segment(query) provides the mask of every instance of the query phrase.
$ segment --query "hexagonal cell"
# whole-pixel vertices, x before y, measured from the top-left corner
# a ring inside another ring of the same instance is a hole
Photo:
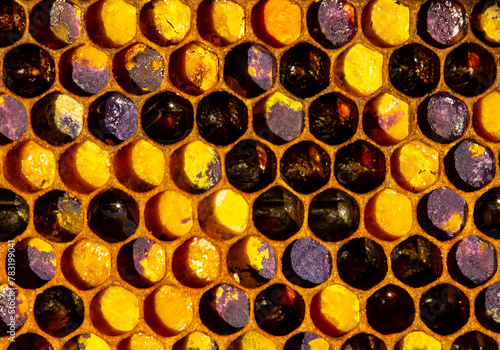
[[[312,300],[310,309],[311,317],[315,326],[324,333],[334,337],[339,337],[355,328],[359,323],[361,318],[359,300],[357,295],[342,285],[338,284],[333,284],[325,288],[315,295]]]
[[[95,347],[104,350],[111,350],[107,342],[100,337],[95,334],[87,332],[73,337],[63,344],[61,350],[70,350],[81,347],[89,348],[90,347]]]
[[[409,107],[407,103],[395,96],[388,93],[383,93],[368,102],[365,106],[363,114],[363,124],[364,132],[374,141],[382,145],[390,145],[395,144],[403,140],[409,135],[410,129],[410,124]]]
[[[420,301],[420,317],[424,324],[435,333],[442,335],[449,335],[456,332],[466,325],[470,315],[469,306],[469,301],[466,295],[458,288],[450,284],[444,283],[435,286],[431,288],[422,295]]]
[[[331,161],[330,157],[323,148],[312,142],[308,141],[304,141],[294,145],[287,149],[280,160],[280,170],[282,179],[297,192],[306,194],[311,193],[316,191],[328,183],[331,173]]]
[[[248,324],[250,317],[250,301],[246,293],[242,290],[229,284],[224,283],[216,286],[205,292],[201,298],[199,309],[200,318],[204,325],[212,331],[218,334],[223,335],[232,334],[242,329]]]
[[[417,218],[421,227],[429,234],[441,241],[445,241],[451,239],[459,234],[465,226],[467,220],[468,208],[466,200],[459,194],[447,187],[440,187],[425,195],[420,201],[417,208]]]
[[[160,185],[163,181],[166,171],[166,161],[163,151],[152,144],[142,139],[138,139],[120,149],[116,154],[114,160],[115,175],[119,181],[127,187],[137,192],[146,192]]]
[[[189,233],[193,225],[193,210],[192,205],[188,197],[177,191],[173,190],[168,190],[159,193],[151,198],[147,203],[144,211],[146,227],[157,238],[168,241],[182,237]]]
[[[41,287],[52,280],[56,276],[57,262],[54,248],[51,244],[37,237],[25,238],[15,244],[15,257],[14,268],[20,273],[16,277],[16,284],[23,288],[34,289]]]
[[[169,77],[173,85],[185,92],[192,95],[198,95],[211,89],[218,81],[218,72],[219,66],[217,56],[196,43],[190,43],[171,54],[169,66]]]
[[[380,339],[373,335],[365,333],[359,333],[346,340],[342,346],[341,350],[351,350],[355,349],[374,350],[387,350],[385,343]]]
[[[475,301],[474,309],[476,317],[481,325],[487,329],[496,333],[500,332],[500,324],[499,320],[497,316],[497,311],[500,305],[499,295],[500,291],[500,282],[496,282],[485,288],[480,292]]]
[[[452,349],[455,350],[478,349],[484,348],[485,349],[498,350],[498,345],[497,341],[493,338],[478,331],[470,331],[460,336],[456,339],[452,345]]]
[[[136,43],[115,54],[113,61],[113,71],[115,78],[121,87],[126,91],[136,95],[146,94],[156,90],[161,86],[164,75],[164,60],[162,55],[152,48],[141,43]]]
[[[298,39],[301,33],[301,11],[298,5],[289,0],[262,0],[252,8],[251,20],[253,29],[257,36],[268,44],[275,47],[280,47],[291,44]]]
[[[138,205],[134,198],[120,190],[111,188],[98,194],[90,201],[87,212],[87,222],[90,229],[97,235],[108,243],[114,243],[121,242],[125,240],[135,233],[139,224],[140,217]]]
[[[144,314],[144,319],[154,332],[163,337],[170,337],[179,334],[188,328],[192,323],[194,316],[194,307],[192,298],[183,290],[177,287],[170,285],[161,285],[145,298],[144,308],[151,311]]]
[[[84,320],[85,313],[83,299],[71,290],[61,285],[57,285],[46,289],[41,293],[37,295],[34,304],[34,318],[39,327],[49,335],[60,338],[65,337],[80,327]]]
[[[94,326],[102,333],[113,336],[132,331],[138,324],[140,319],[139,310],[139,301],[135,293],[125,288],[115,285],[106,287],[96,294],[90,303],[90,317]]]
[[[71,284],[80,289],[85,290],[89,290],[97,287],[103,284],[110,277],[111,271],[111,254],[108,248],[103,244],[88,238],[84,238],[65,249],[61,262],[61,270],[64,276]]]
[[[269,50],[262,46],[254,43],[244,43],[232,49],[225,57],[224,72],[224,79],[227,85],[234,91],[243,97],[252,98],[258,96],[271,88],[275,80],[277,68],[275,56]]]
[[[276,157],[272,150],[264,144],[254,140],[243,140],[238,143],[227,153],[225,163],[226,173],[229,183],[241,191],[249,193],[258,191],[266,187],[272,183],[276,176],[276,170],[277,162]]]
[[[338,273],[340,278],[349,285],[355,288],[367,291],[381,282],[385,277],[388,271],[387,258],[381,245],[370,239],[366,238],[355,238],[344,244],[338,251],[336,260]]]
[[[304,127],[304,113],[302,103],[285,95],[280,92],[276,92],[265,97],[256,104],[253,112],[254,130],[258,136],[274,144],[280,145],[291,141],[298,137],[302,132]]]
[[[312,200],[309,206],[308,219],[309,228],[316,236],[324,241],[331,242],[336,242],[347,238],[355,232],[359,228],[360,214],[360,209],[355,199],[345,192],[341,190],[332,188],[324,191],[316,195]]]
[[[22,38],[26,28],[26,14],[24,8],[17,2],[13,0],[5,0],[0,6],[0,17],[3,19],[0,25],[0,47],[4,47],[9,46],[15,44],[18,40]]]
[[[175,276],[183,285],[194,288],[201,288],[215,281],[219,276],[221,272],[221,265],[219,248],[207,239],[198,237],[194,237],[189,239],[176,249],[172,258],[172,270]]]
[[[447,261],[448,269],[452,278],[456,281],[469,288],[473,288],[488,282],[496,272],[497,268],[497,254],[494,245],[478,236],[468,236],[455,244],[449,252]]]
[[[181,141],[191,133],[194,123],[194,111],[191,103],[187,100],[172,92],[167,91],[155,95],[148,99],[144,104],[141,111],[141,121],[144,132],[154,141],[160,144],[166,145],[175,143]]]
[[[286,240],[299,231],[302,226],[304,217],[304,207],[302,202],[295,194],[282,187],[276,186],[263,193],[254,201],[252,213],[254,225],[262,234],[271,239],[281,241]]]
[[[432,91],[437,87],[440,77],[440,65],[438,56],[428,48],[420,44],[415,43],[403,46],[395,50],[391,55],[389,63],[389,78],[392,85],[399,91],[410,97],[421,97]]]
[[[7,349],[10,350],[35,349],[39,349],[54,350],[54,348],[48,340],[42,336],[37,334],[28,332],[18,336],[15,339],[15,341],[11,342]]]
[[[245,333],[244,333],[232,341],[228,346],[227,350],[251,350],[255,348],[255,344],[258,344],[265,349],[272,350],[278,350],[278,345],[275,340],[271,337],[260,333],[255,331],[250,331]]]
[[[217,150],[199,141],[194,141],[185,145],[172,153],[170,164],[170,171],[172,179],[177,186],[185,191],[192,193],[199,194],[207,191],[216,185],[220,181],[222,174],[220,157]]]
[[[227,266],[233,278],[241,285],[248,288],[256,288],[266,283],[274,277],[277,269],[277,263],[274,249],[271,245],[255,236],[247,236],[234,244],[230,247],[227,257]]]
[[[414,235],[399,243],[391,252],[391,265],[394,275],[402,282],[411,287],[416,288],[421,287],[433,282],[441,277],[443,270],[443,260],[439,247],[423,236]]]
[[[473,43],[463,44],[456,48],[447,55],[444,66],[444,79],[447,85],[454,91],[464,96],[469,97],[477,96],[487,90],[494,82],[496,78],[496,65],[493,55],[481,46]]]
[[[467,105],[463,101],[451,94],[446,92],[439,92],[427,98],[419,105],[418,112],[418,124],[423,134],[433,141],[445,144],[451,143],[461,137],[465,132],[469,124],[469,113]],[[490,108],[488,111],[493,112]]]
[[[88,126],[90,133],[104,143],[112,145],[117,145],[133,137],[137,131],[138,127],[138,114],[137,107],[133,100],[118,92],[108,92],[93,101],[89,108],[88,121]]]
[[[410,38],[410,8],[405,4],[392,0],[374,0],[365,7],[362,14],[362,26],[364,35],[377,46],[386,47],[396,46],[402,44]]]
[[[368,298],[366,308],[367,319],[370,326],[377,331],[383,334],[389,334],[398,333],[403,331],[410,327],[414,320],[415,316],[415,307],[413,299],[405,289],[393,284],[388,284],[375,292]]]
[[[0,119],[2,122],[0,125],[0,144],[3,145],[10,143],[20,138],[26,131],[28,124],[28,114],[26,108],[23,103],[13,96],[7,95],[0,95]]]
[[[378,90],[383,85],[383,74],[384,58],[382,54],[362,44],[355,44],[338,56],[335,65],[335,74],[341,85],[351,92],[362,96],[366,96],[371,94]]]
[[[493,187],[480,196],[474,207],[474,224],[480,231],[488,236],[496,239],[500,238],[500,187]]]
[[[339,149],[335,157],[334,168],[335,177],[340,184],[349,190],[358,193],[366,193],[371,191],[378,187],[384,182],[386,174],[385,161],[385,157],[381,150],[369,143],[363,140],[358,140]]]
[[[177,0],[152,0],[144,5],[140,13],[140,28],[144,36],[156,44],[162,46],[173,45],[182,41],[190,30],[191,16],[191,11],[190,7],[181,1]]]
[[[311,134],[321,141],[329,145],[338,145],[345,142],[354,136],[357,128],[358,120],[358,109],[356,103],[350,99],[339,93],[330,93],[321,96],[316,99],[310,104],[309,111],[309,125]]]
[[[0,200],[4,203],[0,212],[0,241],[5,242],[16,237],[24,232],[27,228],[30,216],[30,207],[23,197],[8,189],[0,188]]]
[[[356,13],[354,7],[350,4],[343,0],[324,0],[317,2],[313,2],[310,6],[307,12],[307,24],[310,35],[319,43],[324,47],[328,49],[334,49],[339,48],[345,45],[355,36],[357,26]]]
[[[50,187],[55,180],[56,166],[56,161],[54,153],[49,149],[33,141],[26,141],[19,145],[8,153],[6,157],[4,170],[6,179],[21,191],[34,192]]]
[[[212,238],[227,240],[241,234],[247,229],[249,214],[249,206],[244,197],[238,193],[231,190],[220,190],[205,198],[201,202],[198,207],[198,217],[199,223],[203,231]]]
[[[246,23],[245,10],[238,3],[228,0],[205,0],[198,6],[197,21],[198,31],[203,38],[208,41],[217,46],[225,46],[236,42],[244,36]]]
[[[500,111],[498,107],[500,103],[500,90],[493,90],[474,104],[473,124],[474,128],[477,133],[488,141],[496,142],[500,142],[500,126],[498,122],[500,115]]]
[[[421,331],[415,331],[407,334],[397,342],[394,349],[397,350],[415,350],[419,348],[433,349],[434,350],[442,349],[442,343],[436,339],[432,336],[425,333]]]
[[[500,43],[500,3],[496,0],[482,0],[477,3],[472,12],[470,21],[472,30],[475,36],[490,46],[498,46]]]
[[[329,349],[330,346],[326,339],[314,333],[308,332],[302,332],[294,335],[287,340],[284,346],[283,350],[300,350],[309,348],[311,349],[320,348]]]
[[[15,332],[21,329],[28,319],[28,312],[30,312],[30,308],[28,301],[24,292],[22,292],[15,288],[10,288],[7,283],[0,284],[0,304],[2,307],[0,326],[0,334],[3,338],[7,336],[11,337],[13,336],[8,333],[13,331]],[[21,340],[24,336],[22,335],[9,343],[13,344],[22,344]],[[54,350],[50,347],[45,350]],[[19,343],[15,342],[19,340],[21,341]],[[10,312],[6,310],[12,310]],[[25,337],[28,334],[24,334]],[[21,350],[20,346],[18,350]],[[8,260],[6,260],[7,264]]]
[[[284,88],[299,98],[305,98],[312,97],[326,88],[329,84],[330,59],[326,53],[308,43],[301,43],[286,51],[281,58],[280,67],[280,81]]]
[[[44,0],[35,5],[32,10],[30,16],[30,22],[29,29],[30,33],[37,41],[46,46],[53,49],[58,49],[73,43],[78,39],[82,31],[83,15],[83,11],[80,6],[71,1],[65,0],[61,1],[51,0]]]
[[[287,280],[293,284],[299,286],[306,288],[312,288],[325,282],[329,279],[332,272],[332,258],[328,249],[321,243],[311,238],[300,238],[290,243],[285,250],[282,259],[282,267],[283,273]]]
[[[495,157],[491,149],[480,144],[471,139],[465,139],[453,147],[444,158],[445,172],[448,178],[458,189],[469,192],[478,190],[489,184],[493,179],[495,175]]]
[[[110,78],[111,65],[111,61],[109,56],[106,52],[94,47],[90,45],[84,44],[65,52],[62,56],[59,62],[60,73],[59,78],[63,86],[70,91],[78,95],[84,96],[88,96],[96,94],[106,87]]]
[[[196,115],[196,121],[198,129],[198,133],[206,140],[216,145],[227,145],[234,142],[246,132],[248,125],[248,113],[246,105],[239,99],[235,96],[224,91],[218,91],[204,97],[198,104]]]
[[[419,141],[412,141],[395,150],[391,157],[391,174],[395,181],[403,188],[409,191],[416,192],[421,192],[425,190],[436,183],[439,175],[440,165],[439,152],[434,148]]]
[[[33,106],[31,112],[31,121],[34,132],[42,139],[52,145],[59,146],[70,142],[77,138],[81,131],[83,126],[84,116],[84,111],[80,102],[67,95],[57,92],[53,92],[37,101]]]
[[[283,284],[275,284],[263,290],[256,296],[254,304],[254,313],[256,322],[261,329],[273,335],[279,336],[288,334],[300,326],[305,316],[305,304],[301,295],[293,289]]]
[[[91,5],[87,10],[86,19],[86,27],[90,38],[100,46],[107,48],[116,48],[127,44],[136,36],[137,24],[137,14],[136,6],[124,0],[101,0]]]
[[[398,239],[404,236],[410,232],[413,223],[412,206],[410,199],[406,196],[390,189],[384,189],[376,194],[370,199],[365,208],[365,226],[369,233],[378,238],[383,240],[390,241]]]
[[[48,192],[41,196],[35,201],[34,210],[34,225],[36,230],[46,238],[54,242],[68,242],[73,240],[82,231],[84,224],[84,209],[80,200],[70,193],[58,190]]]
[[[5,54],[3,61],[3,68],[2,75],[5,86],[14,93],[20,96],[29,98],[39,96],[51,88],[55,80],[56,70],[54,60],[48,52],[37,45],[31,44],[24,44],[12,49]]]
[[[436,47],[440,48],[452,46],[462,39],[465,35],[467,26],[466,18],[467,14],[463,6],[459,3],[453,0],[431,0],[426,3],[420,8],[418,16],[417,29],[419,35],[428,43]]]
[[[202,332],[198,331],[194,331],[179,340],[173,345],[172,350],[190,350],[193,346],[198,347],[203,350],[220,350],[215,340],[210,336]],[[160,345],[157,350],[164,350],[163,344]],[[134,349],[127,349],[122,350],[136,350]],[[137,350],[142,350],[139,347]]]

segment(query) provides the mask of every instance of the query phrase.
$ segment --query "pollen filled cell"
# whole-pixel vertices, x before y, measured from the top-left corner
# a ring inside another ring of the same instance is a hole
[[[90,38],[100,46],[108,48],[114,48],[122,46],[128,43],[135,37],[137,28],[137,11],[135,6],[124,0],[102,0],[95,3],[87,10],[86,19],[87,28]]]
[[[301,33],[301,12],[300,7],[290,0],[263,0],[253,7],[251,17],[253,30],[259,38],[268,44],[275,47],[280,47],[291,44],[297,40]]]
[[[142,139],[134,141],[123,148],[117,153],[114,160],[115,168],[115,174],[119,181],[127,187],[135,191],[140,192],[148,191],[160,185],[163,181],[166,170],[166,161],[162,150]]]
[[[248,225],[249,211],[249,207],[247,202],[241,195],[234,191],[225,189],[216,192],[206,198],[199,204],[198,211],[198,217],[200,225],[204,232],[210,236],[219,239],[227,240],[243,233],[246,229]]]
[[[338,337],[350,331],[356,327],[360,321],[361,313],[358,296],[342,285],[335,284],[325,288],[315,295],[311,303],[311,316],[315,325],[323,332],[331,336]]]
[[[219,154],[216,149],[209,146],[199,141],[194,141],[184,145],[172,153],[170,164],[170,170],[173,181],[177,186],[185,191],[192,193],[199,194],[207,191],[216,185],[220,180],[222,175],[221,162]]]
[[[140,27],[143,34],[150,40],[156,44],[162,46],[172,45],[181,42],[190,30],[191,14],[191,10],[189,6],[178,0],[153,0],[144,5],[140,13]]]
[[[185,92],[192,95],[199,95],[213,88],[218,81],[218,75],[219,65],[217,56],[215,54],[196,43],[190,43],[171,54],[170,58],[169,77],[173,85]]]
[[[50,187],[54,181],[56,173],[56,162],[54,153],[49,149],[33,141],[26,141],[19,145],[8,153],[6,159],[5,176],[13,185],[21,190],[29,192],[35,192]]]
[[[58,77],[65,88],[78,95],[87,96],[96,94],[106,87],[110,78],[111,66],[111,60],[108,54],[100,49],[88,44],[84,44],[73,49],[66,51],[62,56],[59,63],[61,73]]]
[[[244,36],[245,32],[245,26],[246,22],[245,11],[243,7],[237,3],[229,0],[206,0],[201,3],[198,8],[197,23],[198,29],[202,37],[216,46],[225,46],[236,42]]]
[[[59,172],[62,179],[67,185],[78,192],[87,193],[91,192],[105,185],[109,179],[110,173],[110,161],[108,153],[96,144],[90,141],[85,141],[81,143],[75,144],[66,150],[61,156],[59,160]]]
[[[364,33],[375,45],[385,47],[400,45],[409,39],[410,35],[410,8],[403,3],[393,0],[374,0],[367,5],[363,11],[362,18],[362,25]]]
[[[365,209],[365,224],[368,231],[376,237],[384,240],[391,241],[404,236],[409,233],[413,223],[412,214],[412,205],[410,200],[407,196],[390,189],[384,189],[373,196],[369,201]]]
[[[185,241],[183,244],[176,249],[172,258],[172,270],[176,278],[184,285],[194,288],[200,288],[205,286],[216,280],[219,276],[221,271],[220,253],[218,248],[207,239],[198,237],[194,237]]]

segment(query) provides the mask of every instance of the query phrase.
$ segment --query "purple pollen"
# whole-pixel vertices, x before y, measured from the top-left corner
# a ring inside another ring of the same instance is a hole
[[[134,102],[128,98],[118,93],[112,93],[106,100],[104,108],[104,125],[107,131],[118,139],[124,141],[132,137],[136,133],[138,126],[138,113],[137,108]]]
[[[467,106],[464,102],[450,94],[445,92],[441,92],[432,96],[428,101],[425,115],[420,116],[420,123],[426,136],[437,142],[446,143],[452,142],[462,136],[466,129],[469,122],[469,114]]]
[[[431,223],[436,229],[445,233],[448,239],[453,237],[461,231],[465,224],[468,209],[467,207],[467,203],[461,195],[446,187],[442,187],[435,190],[430,193],[427,202],[427,215]],[[459,220],[456,217],[458,214]]]
[[[456,254],[456,260],[457,266],[462,274],[476,285],[482,284],[489,280],[494,274],[497,268],[496,257],[496,252],[492,244],[476,236],[470,236],[458,243]]]
[[[295,110],[286,105],[276,103],[269,108],[269,113],[266,121],[267,125],[272,133],[286,141],[291,141],[298,137],[302,131],[303,127],[303,112]]]
[[[51,280],[56,274],[56,266],[50,261],[55,259],[55,252],[53,251],[48,252],[42,251],[35,247],[27,246],[27,253],[29,264],[30,269],[42,280],[47,281]]]
[[[27,128],[28,122],[28,117],[26,109],[20,101],[13,97],[8,95],[0,96],[0,134],[10,142],[19,139],[23,135]]]
[[[299,239],[293,242],[290,252],[291,269],[293,270],[292,275],[294,274],[307,283],[308,282],[316,285],[325,282],[330,277],[332,266],[332,261],[331,256],[327,248],[316,240],[309,238],[305,238],[303,239]]]
[[[215,309],[224,322],[235,328],[242,328],[246,326],[249,320],[249,300],[245,293],[239,289],[228,284],[222,284],[216,289],[216,293],[221,295],[215,297]]]
[[[346,10],[345,1],[341,0],[323,0],[320,5],[318,11],[318,22],[321,31],[334,48],[339,48],[351,40],[355,36],[356,29],[353,17],[348,10]]]

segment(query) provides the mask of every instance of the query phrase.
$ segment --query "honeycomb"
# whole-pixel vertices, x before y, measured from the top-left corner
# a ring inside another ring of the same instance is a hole
[[[213,342],[186,344],[185,337],[198,330],[211,337],[220,349],[325,349],[325,340],[331,349],[440,349],[498,349],[499,315],[497,256],[499,179],[497,160],[500,150],[496,116],[498,40],[477,28],[487,7],[492,19],[500,8],[498,1],[461,1],[221,0],[72,0],[6,0],[0,4],[0,54],[2,65],[0,120],[1,135],[0,216],[0,281],[18,289],[15,299],[3,285],[0,297],[0,349],[129,349],[213,349]],[[174,4],[169,17],[163,34],[151,29],[153,3]],[[72,20],[52,10],[54,4],[72,10]],[[266,338],[238,342],[248,332],[257,332]],[[15,332],[9,333],[9,310],[16,310]],[[151,338],[139,345],[130,338],[140,333]],[[253,246],[255,263],[242,261]],[[443,124],[436,118],[448,112],[453,116]]]

